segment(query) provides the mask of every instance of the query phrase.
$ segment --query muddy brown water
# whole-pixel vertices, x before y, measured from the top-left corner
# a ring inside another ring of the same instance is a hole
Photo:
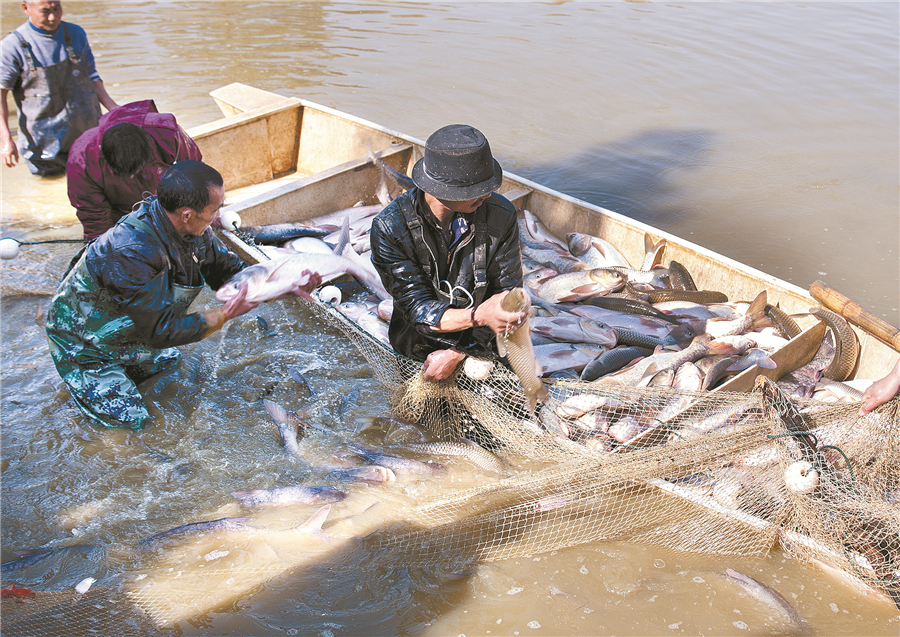
[[[87,28],[107,90],[120,103],[151,97],[188,128],[220,116],[207,92],[234,80],[331,106],[423,139],[443,123],[468,122],[485,131],[501,164],[512,172],[657,226],[805,288],[820,278],[880,315],[898,324],[898,7],[891,3],[551,3],[66,2],[66,18]],[[108,584],[145,566],[131,551],[142,538],[188,522],[240,514],[230,491],[325,479],[315,468],[334,462],[335,440],[313,435],[301,443],[307,462],[285,456],[261,397],[298,409],[342,434],[380,443],[385,431],[366,428],[372,418],[388,415],[384,398],[365,361],[340,333],[293,304],[268,303],[207,341],[184,347],[182,367],[144,385],[156,421],[140,433],[98,430],[79,415],[50,362],[42,324],[60,255],[46,265],[34,246],[35,258],[3,263],[4,277],[17,268],[33,291],[0,300],[2,340],[2,555],[6,562],[16,549],[81,546],[17,572],[16,581],[39,590],[69,589],[88,575]],[[730,567],[766,583],[790,601],[818,635],[897,635],[900,627],[897,611],[776,550],[764,558],[697,555],[624,542],[598,542],[447,574],[373,563],[365,553],[347,549],[340,568],[321,567],[272,580],[245,596],[161,634],[679,635],[773,635],[789,630],[784,617],[745,594],[720,573]],[[66,198],[64,179],[36,180],[21,166],[0,170],[0,224],[4,235],[29,239],[78,237],[79,227]],[[354,485],[354,494],[388,503],[424,500],[489,477],[458,464],[448,477],[383,487]],[[310,506],[269,513],[272,525],[293,523],[313,512]],[[5,33],[23,19],[17,2],[0,7]],[[301,371],[315,394],[295,379]],[[199,307],[216,303],[206,294]]]

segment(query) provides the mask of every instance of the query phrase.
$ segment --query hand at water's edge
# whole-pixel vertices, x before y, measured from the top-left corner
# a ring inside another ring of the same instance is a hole
[[[876,381],[868,388],[864,392],[861,406],[859,411],[859,415],[865,415],[888,401],[900,392],[900,360],[899,358],[891,372],[883,378]]]

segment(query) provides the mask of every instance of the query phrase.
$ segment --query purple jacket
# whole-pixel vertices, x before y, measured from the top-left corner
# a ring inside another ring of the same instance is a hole
[[[66,169],[69,200],[83,226],[85,241],[99,236],[114,225],[148,194],[155,195],[159,179],[174,162],[187,159],[202,160],[201,152],[189,135],[177,124],[173,114],[159,113],[152,99],[126,104],[110,111],[101,117],[98,126],[87,131],[78,138],[70,149]],[[128,122],[139,126],[149,134],[152,158],[139,174],[129,178],[116,177],[103,157],[100,146],[103,133],[110,127],[121,122]]]

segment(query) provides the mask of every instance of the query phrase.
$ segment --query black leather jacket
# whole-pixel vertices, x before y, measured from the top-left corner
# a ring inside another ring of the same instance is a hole
[[[452,333],[434,333],[430,328],[438,323],[446,309],[471,307],[471,298],[477,304],[500,291],[523,285],[518,225],[514,206],[500,194],[493,194],[473,214],[461,215],[473,226],[453,245],[428,209],[418,188],[414,188],[398,197],[374,219],[371,231],[372,261],[395,303],[388,336],[394,349],[409,358],[424,360],[431,351],[453,347],[482,357],[494,349],[494,334],[489,328],[483,327]]]
[[[199,237],[179,235],[154,195],[144,200],[138,210],[130,214],[153,228],[165,245],[144,230],[121,221],[86,247],[86,265],[94,280],[110,294],[112,298],[133,321],[149,346],[159,348],[176,346],[201,340],[207,332],[208,325],[199,312],[179,316],[173,309],[173,286],[197,287],[206,284],[215,290],[236,273],[246,267],[246,263],[230,250],[208,229]],[[158,276],[167,271],[169,276]]]

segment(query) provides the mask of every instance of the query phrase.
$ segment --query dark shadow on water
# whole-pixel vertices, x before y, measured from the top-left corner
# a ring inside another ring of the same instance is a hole
[[[670,215],[681,213],[671,203],[679,197],[678,187],[674,183],[677,173],[696,169],[707,163],[714,135],[711,131],[655,129],[646,131],[613,143],[585,150],[558,161],[530,168],[517,168],[514,172],[540,184],[646,223],[658,225]]]

